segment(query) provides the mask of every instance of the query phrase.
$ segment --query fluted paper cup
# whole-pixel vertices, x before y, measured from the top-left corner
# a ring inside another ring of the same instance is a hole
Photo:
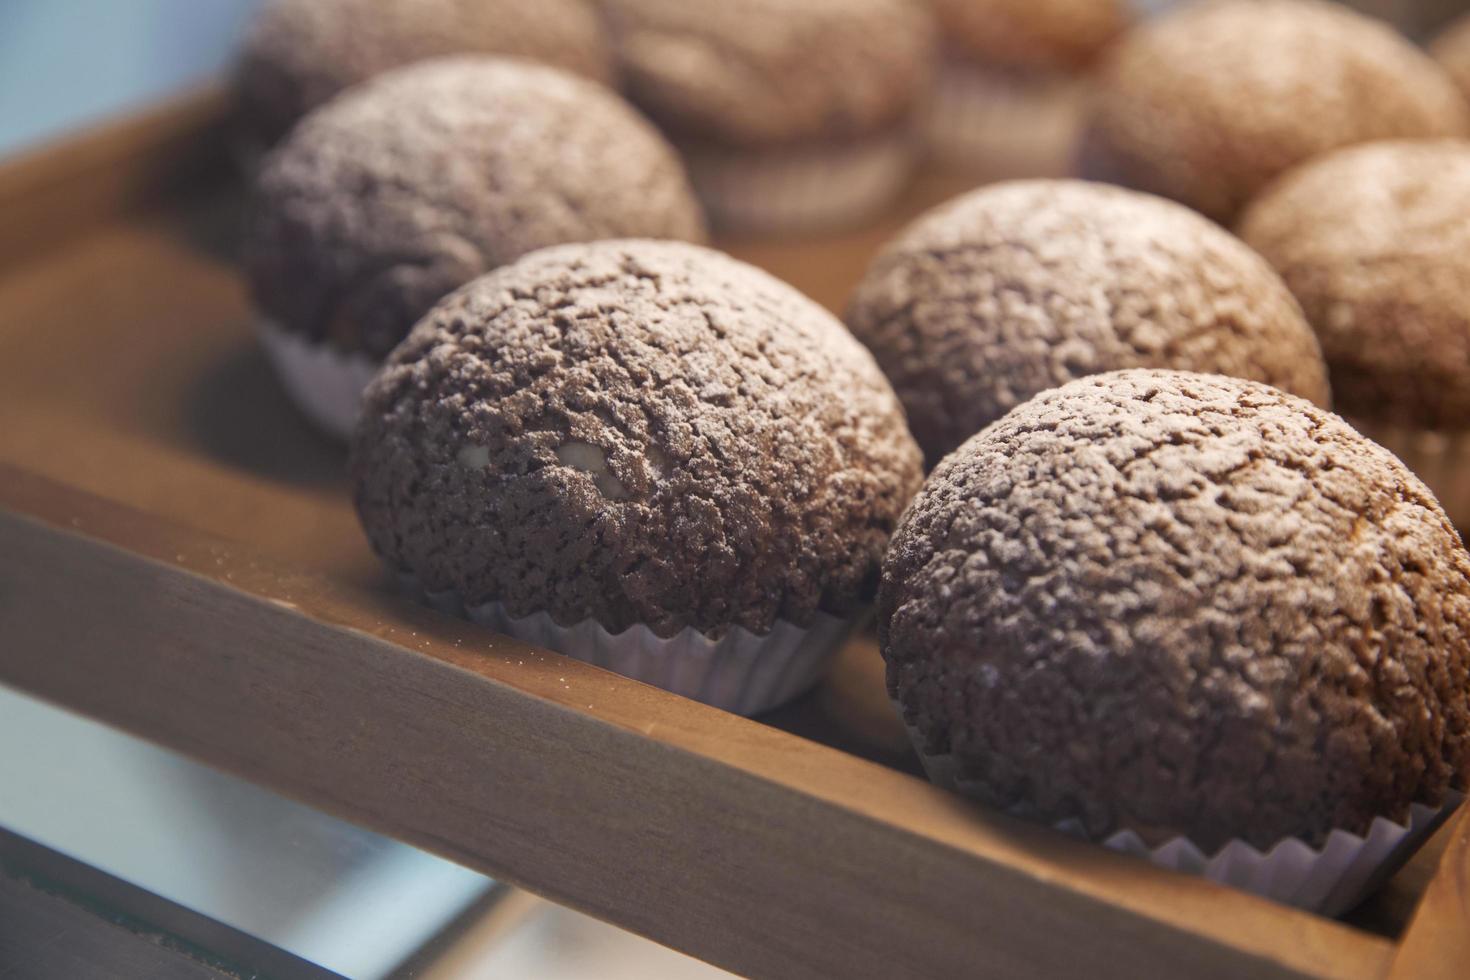
[[[343,441],[349,439],[359,411],[362,393],[382,364],[359,353],[344,353],[324,344],[316,344],[263,318],[256,321],[257,333],[287,394],[303,414],[319,429]]]
[[[498,601],[467,606],[455,592],[425,592],[411,574],[399,573],[400,585],[437,609],[467,618],[504,634],[736,714],[753,715],[778,707],[814,686],[857,622],[821,613],[809,628],[778,620],[770,633],[756,634],[737,626],[714,639],[688,627],[668,638],[660,637],[645,625],[638,624],[614,635],[592,619],[571,625],[560,625],[544,612],[515,618]]]
[[[1465,798],[1453,792],[1442,807],[1412,803],[1408,821],[1402,824],[1386,817],[1376,817],[1364,835],[1334,828],[1322,846],[1315,848],[1296,838],[1286,838],[1264,852],[1239,838],[1207,853],[1181,834],[1152,846],[1133,830],[1121,830],[1093,843],[1146,860],[1156,865],[1228,885],[1289,905],[1330,916],[1342,915],[1373,893],[1425,842]],[[952,755],[924,753],[922,735],[905,721],[912,742],[930,780],[939,786],[971,797],[978,795],[965,782]],[[1083,839],[1093,840],[1076,819],[1054,823],[1055,829]]]

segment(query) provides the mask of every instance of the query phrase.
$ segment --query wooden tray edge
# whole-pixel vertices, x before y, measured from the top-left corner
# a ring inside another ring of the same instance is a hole
[[[0,627],[12,652],[0,658],[1,680],[741,973],[756,975],[887,975],[972,973],[983,959],[1009,976],[1038,976],[1083,970],[1098,975],[1382,976],[1395,947],[1387,940],[978,811],[922,781],[562,658],[485,635],[474,626],[275,566],[235,546],[0,465]]]
[[[222,83],[200,87],[142,112],[108,121],[0,161],[0,245],[0,269],[105,221],[134,210],[223,167],[226,155],[224,133],[231,99]]]

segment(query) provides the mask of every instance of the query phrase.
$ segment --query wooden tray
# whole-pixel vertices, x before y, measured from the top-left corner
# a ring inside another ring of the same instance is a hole
[[[1404,976],[1452,975],[1470,958],[1470,812],[1460,814],[1377,897],[1341,923],[1153,867],[972,806],[921,780],[882,692],[881,665],[871,637],[855,639],[821,689],[763,720],[744,720],[430,612],[395,595],[359,533],[344,487],[342,450],[312,433],[285,402],[250,334],[246,299],[230,254],[240,205],[217,149],[222,100],[208,93],[0,167],[0,681],[101,719],[333,812],[741,973],[770,976]],[[891,217],[857,233],[788,245],[726,244],[737,255],[766,267],[836,308],[877,246],[911,216],[966,183],[927,175]]]

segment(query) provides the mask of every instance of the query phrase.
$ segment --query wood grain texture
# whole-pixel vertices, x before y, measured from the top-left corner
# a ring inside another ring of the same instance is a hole
[[[1470,974],[1470,807],[1464,807],[1452,821],[1445,836],[1447,840],[1437,872],[1431,880],[1397,952],[1389,975],[1396,980],[1461,980]]]
[[[1390,943],[1334,923],[1119,856],[973,807],[920,780],[431,613],[274,564],[230,544],[9,469],[0,482],[0,629],[10,646],[0,663],[0,679],[728,968],[754,976],[1139,976],[1378,976],[1391,955]]]

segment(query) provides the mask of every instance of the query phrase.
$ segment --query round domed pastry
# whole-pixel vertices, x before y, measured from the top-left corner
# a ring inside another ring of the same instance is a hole
[[[934,471],[897,528],[883,567],[878,624],[890,692],[934,778],[997,809],[1331,915],[1354,905],[1375,872],[1404,858],[1461,797],[1470,779],[1470,557],[1431,493],[1398,459],[1330,413],[1264,384],[1212,375],[1134,369],[1086,378],[1039,395],[969,441]]]
[[[683,153],[695,187],[715,223],[729,231],[760,233],[813,230],[857,222],[886,205],[905,185],[917,152],[915,125],[930,88],[933,30],[927,9],[912,0],[745,0],[737,5],[720,0],[603,0],[628,97],[661,126]]]
[[[880,557],[901,511],[922,479],[920,455],[904,425],[901,407],[871,357],[829,313],[767,274],[708,249],[670,242],[611,241],[544,249],[466,286],[438,305],[397,349],[370,388],[353,444],[351,468],[360,519],[376,552],[424,591],[503,631],[730,710],[749,714],[770,708],[809,687],[875,588]]]
[[[1470,110],[1442,69],[1388,26],[1324,0],[1210,0],[1181,7],[1133,30],[1104,57],[1089,104],[1078,162],[1083,176],[1117,183],[1175,199],[1225,223],[1274,177],[1295,165],[1335,148],[1381,139],[1409,137],[1459,137],[1470,133]]]
[[[1288,290],[1265,262],[1229,233],[1179,204],[1124,189],[1076,181],[1031,180],[996,184],[965,194],[918,219],[876,258],[848,306],[847,323],[874,354],[904,403],[911,427],[931,463],[1032,395],[1084,375],[1131,367],[1165,367],[1226,374],[1264,381],[1326,405],[1330,394],[1317,341]]]
[[[1074,156],[1085,74],[1103,49],[1127,27],[1134,15],[1128,0],[930,0],[944,40],[935,93],[924,125],[928,146],[937,161],[948,167],[973,168],[990,175],[1008,170],[1029,176],[1065,174]]]
[[[603,83],[613,79],[612,53],[591,0],[375,0],[266,0],[246,36],[235,72],[242,150],[257,156],[280,140],[301,117],[347,88],[383,72],[421,59],[458,54],[517,56],[558,67]]]
[[[288,391],[314,421],[330,432],[345,436],[355,415],[360,391],[385,356],[441,297],[474,277],[546,245],[632,235],[701,240],[705,234],[702,216],[677,156],[654,128],[609,90],[562,71],[513,59],[467,57],[424,61],[374,78],[313,112],[268,159],[259,178],[247,237],[246,265],[255,304],[263,316],[262,335]]]
[[[1432,488],[1457,526],[1470,527],[1470,141],[1389,141],[1338,151],[1288,173],[1244,212],[1240,228],[1244,238],[1273,264],[1301,304],[1321,340],[1339,410],[1360,429],[1398,454]]]

